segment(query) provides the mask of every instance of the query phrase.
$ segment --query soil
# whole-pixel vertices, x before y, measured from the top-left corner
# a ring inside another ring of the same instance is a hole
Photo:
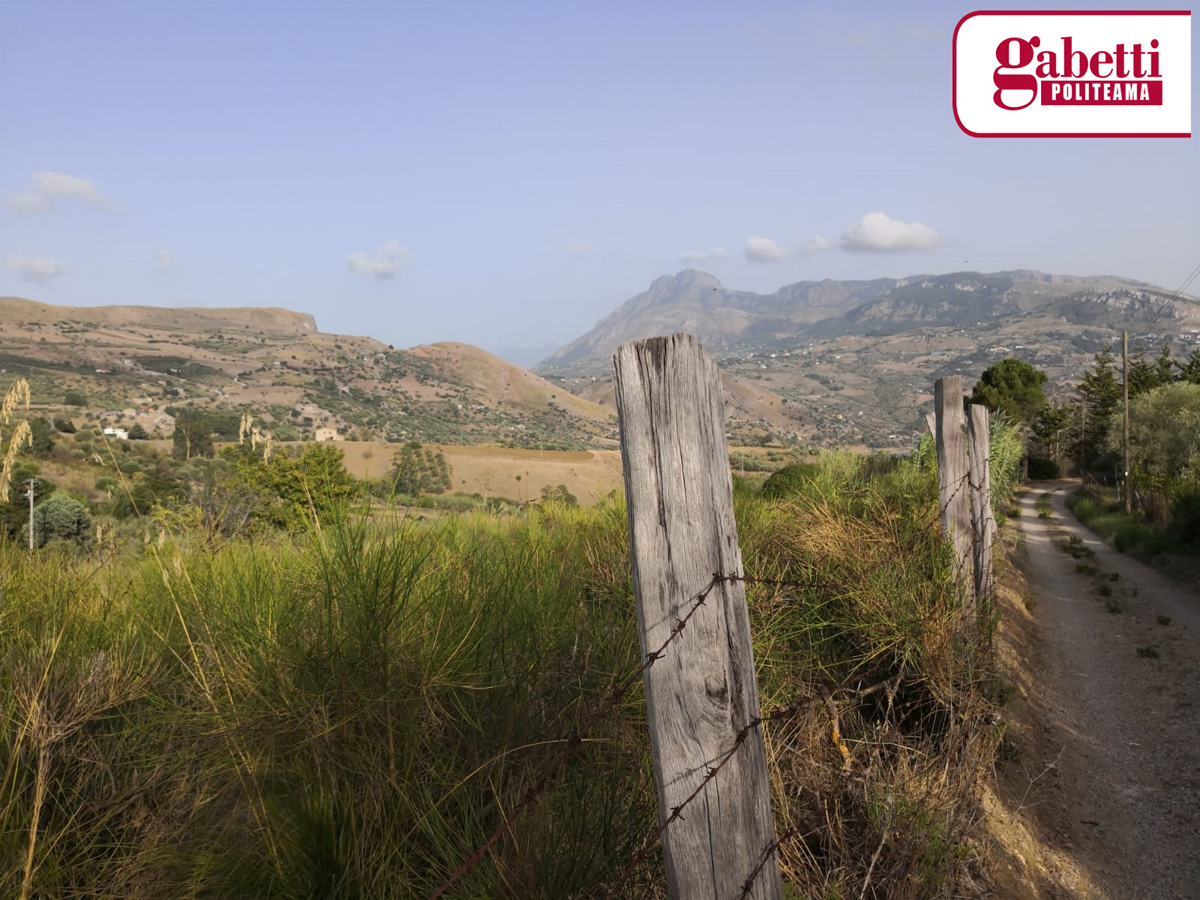
[[[1075,482],[1042,482],[1021,496],[1015,552],[1021,571],[1010,575],[997,642],[998,660],[1015,694],[1004,710],[1007,731],[994,788],[984,796],[992,837],[993,884],[1001,897],[1128,900],[1200,898],[1200,593],[1111,548],[1074,519],[1063,502]],[[1073,534],[1096,555],[1073,558],[1059,546]],[[1040,518],[1036,505],[1049,491],[1051,517]],[[1078,571],[1079,566],[1096,566],[1096,575]]]

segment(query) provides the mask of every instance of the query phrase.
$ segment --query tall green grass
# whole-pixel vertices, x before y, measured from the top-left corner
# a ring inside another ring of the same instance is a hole
[[[157,537],[142,554],[109,561],[0,547],[0,706],[5,724],[0,745],[0,890],[5,896],[391,898],[427,897],[496,827],[511,827],[454,890],[457,897],[661,896],[658,858],[621,877],[656,825],[657,811],[641,694],[628,695],[550,779],[544,796],[513,815],[590,711],[639,663],[624,507],[619,498],[587,510],[552,504],[521,517],[469,513],[434,522],[348,516],[316,533],[207,549],[189,534]],[[833,698],[857,775],[847,780],[824,703],[766,730],[779,830],[797,825],[806,837],[781,849],[782,868],[799,893],[857,894],[876,848],[875,885],[918,883],[918,897],[951,896],[974,817],[972,766],[986,757],[981,657],[963,637],[948,551],[936,533],[936,483],[921,454],[898,465],[827,456],[816,479],[773,502],[742,485],[735,499],[747,574],[818,585],[810,588],[749,586],[761,698],[768,709],[845,685]],[[668,653],[691,653],[685,632]],[[887,688],[859,695],[853,690],[883,681]]]

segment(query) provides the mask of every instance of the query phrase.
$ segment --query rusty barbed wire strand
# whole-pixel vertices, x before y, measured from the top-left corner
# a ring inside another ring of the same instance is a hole
[[[856,695],[870,694],[890,683],[893,679],[887,679],[868,688],[852,689],[845,685],[829,689],[821,689],[814,693],[798,698],[788,705],[754,717],[736,733],[732,744],[717,760],[715,764],[708,767],[704,776],[691,793],[680,803],[672,808],[670,814],[644,842],[629,864],[618,877],[617,881],[626,881],[648,857],[670,825],[683,818],[682,813],[691,802],[697,798],[733,757],[752,732],[766,723],[771,723],[791,718],[814,702],[831,704],[833,696],[847,691]],[[882,661],[863,673],[858,673],[857,678],[861,679],[877,671],[884,665]],[[847,758],[843,768],[843,774],[848,774],[850,762]],[[750,580],[741,576],[731,576],[726,580]],[[838,742],[839,750],[845,748]]]
[[[502,823],[459,866],[430,896],[430,900],[439,900],[482,860],[492,846],[511,830],[516,819],[536,802],[559,770],[579,749],[602,719],[615,708],[648,669],[663,656],[716,587],[724,582],[804,589],[845,589],[845,582],[817,582],[809,580],[763,578],[741,574],[714,573],[708,584],[688,600],[689,610],[676,621],[667,637],[658,648],[646,654],[640,665],[626,676],[588,715],[583,722],[564,742],[558,754],[545,768],[540,778],[530,786]],[[843,685],[798,700],[789,705],[752,718],[734,737],[733,743],[708,770],[699,784],[668,816],[636,854],[617,880],[623,881],[643,863],[670,825],[682,818],[682,812],[716,777],[754,730],[766,723],[792,717],[815,699],[830,704],[834,695],[851,689]],[[769,847],[744,886],[741,898],[745,898],[759,874],[772,856],[796,829],[792,829]],[[944,504],[935,504],[936,514],[927,524],[931,526],[939,520],[965,485],[971,488],[969,471],[959,479],[959,483]],[[843,773],[848,773],[852,761],[839,741],[844,760]],[[860,680],[882,667],[882,661],[863,673],[857,673],[855,677]],[[885,682],[851,693],[870,693],[882,686]]]
[[[548,764],[541,777],[528,789],[503,823],[492,832],[480,846],[474,850],[429,898],[437,900],[458,883],[486,854],[490,847],[511,830],[515,818],[532,805],[545,790],[558,770],[580,747],[595,727],[621,700],[651,666],[664,655],[668,647],[684,630],[689,622],[718,584],[730,580],[730,576],[714,573],[708,584],[700,592],[689,599],[690,608],[684,616],[676,620],[668,636],[656,650],[647,653],[640,665],[622,680],[584,720],[565,742],[557,757]]]

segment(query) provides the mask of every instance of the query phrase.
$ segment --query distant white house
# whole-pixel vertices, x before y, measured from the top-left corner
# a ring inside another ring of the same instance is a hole
[[[128,432],[125,428],[108,427],[103,428],[103,434],[107,436],[115,437],[120,440],[128,440]]]
[[[345,439],[339,434],[336,428],[328,427],[317,427],[314,433],[314,439],[319,442],[324,441],[341,441]]]

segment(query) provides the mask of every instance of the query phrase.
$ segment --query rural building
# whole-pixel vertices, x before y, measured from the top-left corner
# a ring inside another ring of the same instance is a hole
[[[341,441],[345,439],[339,434],[336,428],[328,427],[319,427],[315,429],[314,438],[317,441]]]
[[[103,434],[107,436],[115,437],[120,440],[128,440],[128,433],[126,429],[114,427],[105,427],[103,430]]]

